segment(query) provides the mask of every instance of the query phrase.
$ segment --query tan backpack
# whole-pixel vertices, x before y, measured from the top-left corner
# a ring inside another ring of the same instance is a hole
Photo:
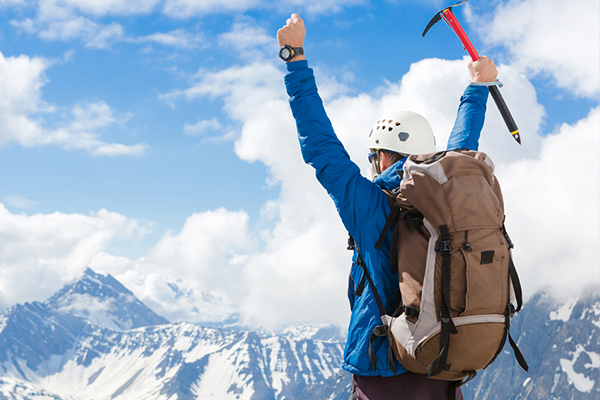
[[[494,165],[488,156],[481,152],[462,150],[410,156],[405,163],[400,191],[393,197],[392,210],[376,246],[381,246],[388,231],[394,225],[392,244],[392,269],[398,271],[402,303],[393,316],[382,314],[383,325],[376,328],[371,337],[371,342],[385,335],[396,358],[407,370],[437,379],[455,381],[454,387],[464,384],[475,376],[476,372],[492,363],[503,348],[507,337],[521,366],[528,371],[526,362],[509,333],[510,319],[521,308],[522,298],[520,283],[511,257],[512,244],[504,228],[504,206],[500,187],[494,173]],[[371,361],[374,369],[376,364],[375,355],[371,348]],[[376,299],[380,305],[381,300],[376,292]]]

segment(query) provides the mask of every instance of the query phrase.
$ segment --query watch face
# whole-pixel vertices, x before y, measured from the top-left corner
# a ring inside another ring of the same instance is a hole
[[[285,47],[281,49],[280,53],[280,57],[285,60],[289,59],[291,55],[291,50]]]

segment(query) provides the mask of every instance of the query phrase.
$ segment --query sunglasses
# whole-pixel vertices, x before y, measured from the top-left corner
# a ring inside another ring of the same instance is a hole
[[[377,151],[370,153],[368,156],[369,163],[373,163],[374,158],[378,155],[378,151]]]

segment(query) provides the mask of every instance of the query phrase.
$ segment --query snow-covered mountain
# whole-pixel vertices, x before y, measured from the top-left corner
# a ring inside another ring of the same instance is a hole
[[[0,314],[0,394],[10,399],[53,398],[62,400],[143,399],[289,399],[300,398],[302,391],[335,376],[339,369],[343,347],[334,329],[326,327],[320,329],[304,325],[277,335],[269,335],[241,329],[221,329],[204,327],[184,322],[171,324],[146,307],[113,277],[98,275],[88,268],[80,280],[65,287],[44,303],[37,302],[14,306]]]
[[[95,325],[118,331],[124,331],[144,326],[166,324],[170,322],[158,315],[136,298],[132,293],[113,277],[109,273],[106,277],[88,268],[80,279],[73,283],[65,286],[44,303],[49,309],[58,313],[80,317]]]
[[[512,324],[511,333],[526,358],[530,368],[529,374],[521,369],[514,357],[509,345],[492,365],[478,375],[464,390],[465,400],[526,399],[562,400],[571,399],[581,400],[590,399],[600,399],[600,287],[595,287],[583,293],[577,298],[563,304],[557,303],[547,291],[538,292],[527,302]]]
[[[337,328],[330,326],[297,325],[275,335],[254,331],[238,325],[199,325],[185,322],[170,323],[149,309],[113,277],[100,275],[88,269],[78,281],[63,288],[44,303],[34,302],[14,306],[0,314],[0,400],[175,400],[201,399],[278,400],[310,399],[315,400],[346,400],[349,394],[350,374],[339,374],[344,343]],[[520,370],[509,346],[487,370],[482,371],[464,389],[465,399],[600,399],[600,288],[596,287],[578,298],[560,305],[545,291],[532,297],[513,321],[510,331],[530,364],[530,373]]]

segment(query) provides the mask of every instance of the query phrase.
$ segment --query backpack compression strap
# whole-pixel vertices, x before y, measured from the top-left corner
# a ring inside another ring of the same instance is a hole
[[[427,375],[431,377],[449,369],[451,365],[446,363],[449,348],[450,334],[457,334],[458,332],[452,319],[452,313],[450,296],[451,262],[451,242],[449,230],[447,224],[440,226],[440,238],[436,243],[435,250],[440,252],[442,260],[441,283],[442,281],[442,294],[440,312],[441,329],[440,338],[440,352],[437,358],[432,361],[427,369]]]

